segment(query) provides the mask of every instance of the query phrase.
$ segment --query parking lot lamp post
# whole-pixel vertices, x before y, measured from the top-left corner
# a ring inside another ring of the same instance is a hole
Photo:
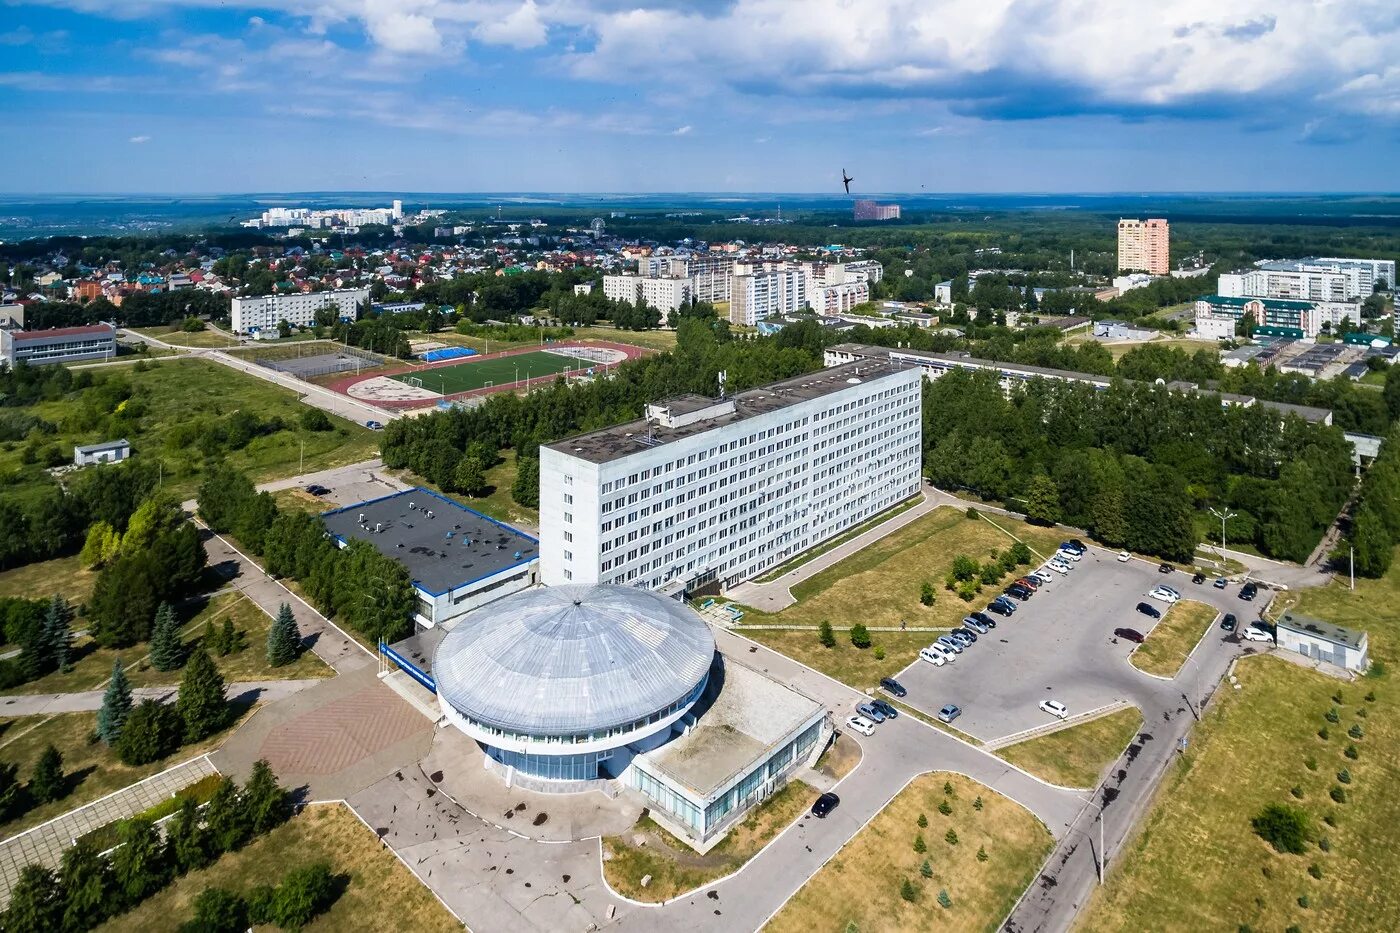
[[[1212,507],[1209,511],[1221,520],[1222,534],[1221,554],[1222,562],[1226,559],[1225,551],[1226,545],[1226,523],[1229,518],[1237,517],[1237,513],[1234,513],[1226,509],[1222,511]]]

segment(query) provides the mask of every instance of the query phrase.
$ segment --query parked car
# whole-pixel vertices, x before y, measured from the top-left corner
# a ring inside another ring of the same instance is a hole
[[[959,655],[963,651],[963,646],[949,635],[944,635],[936,639],[936,643],[942,646],[947,650]]]
[[[1004,616],[1010,616],[1013,610],[1007,608],[1004,604],[998,603],[992,603],[987,606],[987,611],[993,613]]]
[[[317,484],[313,484],[305,487],[305,491],[309,494],[317,497],[324,496],[330,493],[330,489],[324,486]]]
[[[1044,700],[1039,703],[1039,708],[1043,711],[1062,720],[1068,718],[1068,711],[1064,704],[1054,700]]]
[[[1062,548],[1056,552],[1056,556],[1069,562],[1076,563],[1080,560],[1082,556],[1080,552]]]
[[[886,717],[871,703],[867,702],[861,704],[856,707],[856,712],[877,724],[883,722]]]
[[[1014,583],[1006,588],[1005,593],[1019,600],[1028,600],[1033,594],[1033,590],[1019,583]]]
[[[1217,589],[1224,589],[1227,585],[1227,580],[1223,577],[1217,577],[1213,583],[1213,587]]]
[[[1037,580],[1041,585],[1045,585],[1051,583],[1054,579],[1053,575],[1042,569],[1032,572],[1029,576],[1033,579]]]
[[[1001,605],[1010,610],[1013,614],[1017,611],[1018,607],[1017,603],[1009,597],[1005,595],[1001,595],[992,600],[992,605]]]
[[[1071,539],[1063,541],[1059,544],[1059,549],[1071,551],[1081,556],[1087,552],[1087,548],[1082,542],[1077,539]]]
[[[1235,632],[1237,624],[1236,616],[1231,613],[1225,613],[1221,621],[1220,628],[1226,632]]]
[[[1052,570],[1063,575],[1070,573],[1071,567],[1068,563],[1057,558],[1052,558],[1045,566]]]
[[[920,659],[936,666],[942,666],[948,662],[943,650],[935,651],[935,647],[941,648],[941,646],[931,646],[921,649],[919,655]]]
[[[965,648],[970,646],[976,642],[976,634],[967,629],[959,628],[949,633],[949,637],[963,644]]]
[[[943,657],[945,661],[951,662],[957,659],[957,652],[945,645],[936,642],[929,645],[927,650],[931,651]]]
[[[979,634],[987,634],[988,628],[975,618],[968,616],[963,619],[963,626]]]
[[[1256,597],[1258,590],[1258,585],[1251,581],[1245,584],[1241,589],[1239,593],[1239,598],[1247,601],[1251,601]]]
[[[1141,644],[1145,639],[1144,635],[1133,628],[1120,627],[1114,629],[1114,636],[1126,640]]]
[[[874,707],[883,715],[886,720],[893,720],[899,717],[899,713],[896,707],[881,699],[875,699],[869,704]]]
[[[1152,618],[1157,619],[1161,619],[1161,612],[1156,608],[1150,604],[1145,602],[1139,602],[1136,607],[1136,611]]]
[[[1120,552],[1117,557],[1117,562],[1126,562],[1130,561],[1132,556],[1129,552],[1125,550]]]
[[[840,799],[838,795],[829,791],[820,795],[813,804],[810,811],[812,815],[818,818],[824,818],[839,805]]]
[[[902,698],[907,696],[907,690],[895,679],[886,677],[881,679],[879,686],[890,694],[898,698]]]
[[[1034,591],[1038,589],[1042,585],[1040,581],[1029,576],[1024,576],[1012,582],[1025,586]]]
[[[873,736],[875,729],[875,723],[865,717],[856,715],[849,717],[846,721],[846,725],[853,730],[865,736]]]
[[[1168,574],[1174,572],[1175,567],[1168,563],[1164,562],[1160,564],[1158,569],[1159,573]]]
[[[995,620],[991,618],[982,612],[977,611],[970,614],[970,617],[976,620],[989,629],[995,628],[997,624]]]
[[[1171,604],[1175,603],[1179,598],[1178,594],[1165,587],[1155,587],[1148,593],[1149,597],[1155,599]]]
[[[1267,642],[1275,640],[1273,635],[1253,623],[1243,629],[1240,633],[1243,638],[1247,641],[1256,642]]]
[[[941,708],[937,714],[937,718],[944,723],[950,723],[960,716],[962,711],[957,705],[949,704]]]
[[[366,427],[371,430],[383,430],[383,424],[376,420],[368,420],[364,423]]]

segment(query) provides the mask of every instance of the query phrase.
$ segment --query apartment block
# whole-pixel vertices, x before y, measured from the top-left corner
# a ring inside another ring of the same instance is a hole
[[[643,305],[661,311],[662,323],[666,323],[670,314],[691,302],[694,295],[692,281],[688,278],[667,276],[615,275],[605,275],[603,279],[604,294],[611,300]]]
[[[368,302],[370,296],[368,288],[251,297],[235,297],[232,301],[231,326],[234,333],[251,334],[267,329],[275,330],[281,320],[295,327],[308,327],[314,325],[316,312],[330,305],[334,306],[341,321],[352,321],[358,318],[361,306]]]
[[[685,395],[647,406],[645,419],[542,446],[540,468],[541,578],[544,583],[618,583],[671,591],[717,585],[728,587],[749,579],[920,491],[921,433],[921,371],[879,361],[860,361],[719,398]]]
[[[857,221],[867,220],[880,221],[900,219],[901,215],[901,207],[897,204],[884,204],[871,200],[861,200],[854,201],[853,208],[853,219]]]
[[[736,264],[731,286],[730,322],[736,325],[753,326],[767,317],[787,315],[808,306],[807,286],[808,282],[807,272],[800,267],[783,264],[761,265]]]
[[[1118,222],[1118,271],[1141,271],[1156,275],[1166,275],[1170,272],[1169,251],[1169,225],[1166,219],[1157,218],[1144,220],[1122,219]]]
[[[1371,295],[1380,281],[1389,286],[1394,285],[1395,263],[1391,260],[1324,258],[1307,258],[1295,260],[1266,261],[1249,270],[1221,275],[1218,281],[1217,293],[1232,297],[1252,297],[1323,302],[1345,302],[1363,300]]]

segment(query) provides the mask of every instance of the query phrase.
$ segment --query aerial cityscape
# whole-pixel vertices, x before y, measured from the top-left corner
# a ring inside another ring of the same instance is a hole
[[[0,203],[0,931],[633,931],[848,933],[879,931],[1389,931],[1399,928],[1400,611],[1400,365],[1394,290],[1400,249],[1400,20],[1373,1],[1190,4],[740,0],[687,6],[643,0],[10,1],[0,32],[0,102],[9,118]]]

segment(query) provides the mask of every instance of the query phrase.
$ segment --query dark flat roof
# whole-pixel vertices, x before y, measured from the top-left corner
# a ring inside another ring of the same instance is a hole
[[[1296,632],[1310,634],[1336,644],[1358,650],[1366,636],[1365,632],[1350,629],[1308,616],[1287,612],[1277,622],[1279,628],[1287,628]]]
[[[554,450],[595,463],[605,463],[713,429],[847,389],[856,384],[899,373],[908,369],[881,359],[867,359],[820,370],[735,394],[726,400],[734,403],[734,412],[672,428],[642,419],[544,445]],[[661,407],[671,407],[674,412],[693,412],[725,401],[692,394],[688,394],[653,403]]]
[[[539,558],[537,539],[433,492],[419,487],[323,513],[322,518],[328,531],[341,542],[357,539],[369,541],[383,554],[403,562],[416,586],[432,595],[439,595],[515,566],[522,566]]]
[[[43,340],[62,337],[98,335],[111,336],[115,334],[115,328],[107,324],[95,324],[34,331],[20,331],[11,333],[16,342]]]

